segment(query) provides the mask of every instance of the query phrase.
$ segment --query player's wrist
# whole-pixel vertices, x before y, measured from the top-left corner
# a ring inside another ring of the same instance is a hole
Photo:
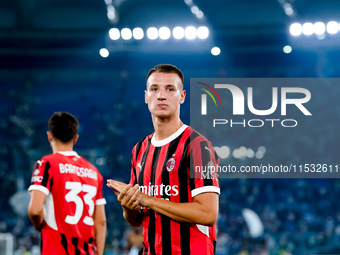
[[[134,215],[138,213],[139,213],[140,210],[138,209],[130,209],[126,207],[123,206],[123,208],[124,214],[129,215]]]
[[[153,204],[153,201],[154,197],[143,194],[141,194],[142,198],[141,197],[140,205],[143,207],[147,207],[151,208]]]
[[[44,221],[44,219],[38,227],[36,227],[36,230],[41,232],[41,231],[43,228],[45,224],[44,224],[45,222]]]
[[[124,218],[133,226],[140,226],[142,222],[142,218],[141,213],[139,210],[122,209],[124,210],[123,215]]]

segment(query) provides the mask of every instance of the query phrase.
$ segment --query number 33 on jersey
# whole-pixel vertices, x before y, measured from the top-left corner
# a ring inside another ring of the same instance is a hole
[[[95,211],[95,206],[106,203],[102,193],[103,178],[96,168],[83,158],[73,151],[68,152],[60,152],[48,155],[38,161],[32,175],[31,184],[28,191],[39,190],[47,195],[44,206],[44,217],[45,225],[42,230],[42,243],[44,251],[44,245],[53,246],[54,254],[63,254],[66,250],[69,255],[75,250],[84,250],[91,254],[95,252],[94,237],[94,222],[92,217]]]

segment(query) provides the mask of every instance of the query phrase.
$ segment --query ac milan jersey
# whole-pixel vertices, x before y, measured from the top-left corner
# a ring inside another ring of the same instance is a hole
[[[42,235],[42,255],[53,254],[78,255],[82,254],[90,255],[97,254],[97,249],[95,245],[95,235],[94,222],[92,217],[96,206],[106,203],[102,193],[103,178],[97,169],[74,151],[68,151],[47,155],[37,162],[32,175],[31,184],[28,191],[39,190],[47,195],[44,206],[44,224],[41,231]]]
[[[183,125],[179,130],[168,138],[160,141],[155,140],[154,136],[150,135],[140,142],[136,144],[132,152],[132,166],[130,183],[133,185],[138,183],[142,192],[148,195],[178,203],[192,202],[194,196],[202,193],[209,192],[220,193],[220,191],[217,178],[202,178],[196,175],[196,178],[190,178],[190,172],[197,166],[217,166],[220,161],[209,141],[190,127]],[[215,226],[211,227],[196,224],[182,223],[171,219],[148,208],[143,208],[142,212],[143,222],[142,220],[144,239],[142,254],[198,254],[203,255],[214,254],[216,239],[216,231]]]

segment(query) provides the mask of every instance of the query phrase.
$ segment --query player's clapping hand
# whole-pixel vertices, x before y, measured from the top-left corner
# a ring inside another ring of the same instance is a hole
[[[131,210],[140,210],[140,205],[139,205],[142,198],[141,193],[139,189],[139,185],[137,183],[133,188],[131,184],[126,184],[118,181],[112,180],[108,180],[107,182],[107,186],[113,190],[117,196],[117,199],[124,208]]]
[[[108,179],[107,182],[107,186],[113,190],[117,196],[118,196],[125,187],[129,185],[122,182],[110,179]],[[131,188],[131,185],[130,186]]]

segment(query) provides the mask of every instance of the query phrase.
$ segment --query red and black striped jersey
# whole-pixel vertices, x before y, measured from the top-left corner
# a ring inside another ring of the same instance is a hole
[[[95,245],[95,233],[93,215],[96,205],[100,205],[106,203],[102,193],[103,178],[97,169],[74,151],[68,151],[47,155],[37,162],[33,172],[29,191],[38,190],[46,194],[44,206],[44,224],[41,230],[42,238],[42,255],[54,254],[81,255],[92,255],[97,254],[97,249]]]
[[[193,172],[196,166],[217,166],[219,163],[219,159],[210,142],[196,131],[184,124],[178,131],[166,139],[158,141],[154,138],[153,134],[148,136],[143,140],[136,144],[132,152],[132,167],[130,184],[134,185],[138,183],[142,192],[148,195],[178,203],[192,202],[194,196],[202,193],[209,192],[220,193],[219,185],[216,176],[205,178]],[[184,223],[173,220],[148,208],[142,208],[144,244],[141,254],[198,254],[203,255],[214,254],[216,239],[216,231],[215,226],[211,227],[195,224]]]

